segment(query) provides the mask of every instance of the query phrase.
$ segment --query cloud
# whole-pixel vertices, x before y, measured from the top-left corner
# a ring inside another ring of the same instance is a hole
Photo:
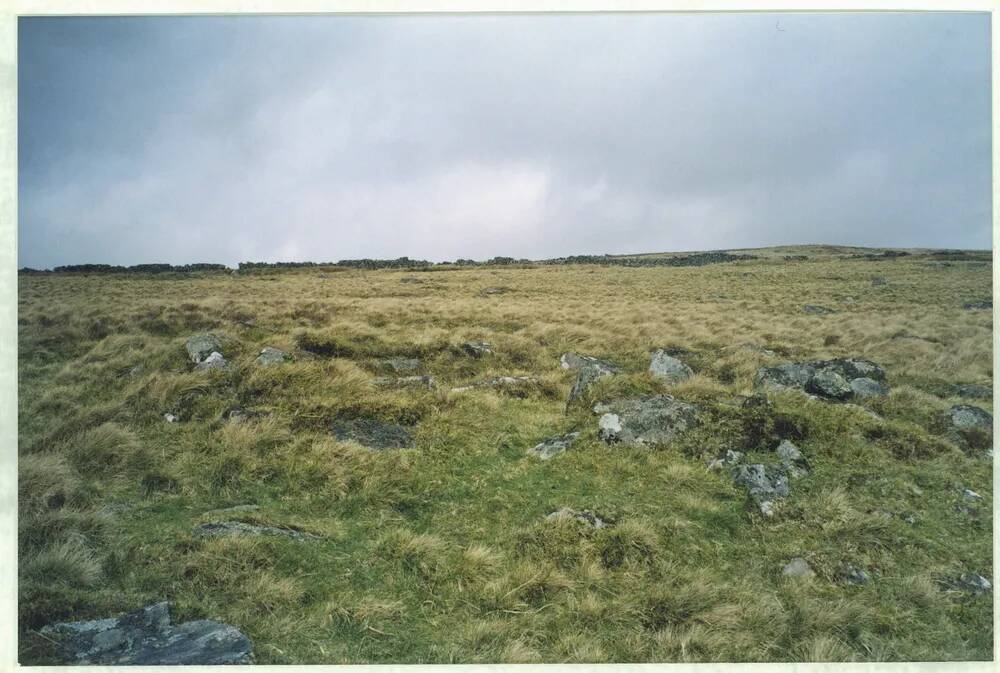
[[[19,31],[20,263],[31,267],[84,262],[118,263],[419,257],[436,260],[500,255],[539,257],[814,242],[985,248],[991,243],[989,16],[984,14],[641,15],[22,19]]]

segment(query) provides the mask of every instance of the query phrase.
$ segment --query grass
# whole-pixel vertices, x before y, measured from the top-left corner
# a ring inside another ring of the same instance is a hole
[[[46,663],[52,653],[36,629],[52,621],[103,617],[169,598],[177,619],[210,618],[234,624],[252,638],[258,663],[439,663],[992,660],[992,595],[969,599],[949,588],[944,580],[967,570],[992,578],[992,464],[953,445],[938,417],[954,403],[991,404],[949,397],[951,383],[992,384],[992,315],[963,309],[963,302],[991,296],[991,267],[981,259],[946,261],[920,254],[879,261],[838,257],[836,249],[786,248],[752,261],[697,267],[481,267],[419,274],[425,283],[400,283],[414,272],[349,270],[322,275],[316,270],[176,276],[26,275],[19,277],[19,606],[21,663]],[[639,451],[601,444],[588,404],[565,406],[573,375],[558,366],[566,350],[612,359],[625,373],[599,381],[589,399],[664,391],[645,371],[653,348],[678,348],[697,375],[670,392],[703,408],[703,424],[671,446]],[[893,393],[863,404],[884,418],[790,394],[773,395],[771,412],[739,407],[760,365],[841,356],[867,357],[886,368]],[[795,440],[813,466],[772,520],[761,520],[725,475],[707,470],[707,460],[731,447],[765,459],[774,427]],[[373,417],[411,427],[417,448],[376,452],[332,438],[328,424],[336,417]],[[218,509],[241,504],[260,505],[227,518],[318,534],[319,539],[197,537],[191,530]],[[438,390],[379,388],[370,384],[388,357],[419,357]],[[188,336],[205,329],[220,336],[230,371],[192,372],[183,345]],[[583,433],[572,449],[545,463],[526,456],[528,447],[576,428]],[[448,388],[507,374],[539,379],[528,386],[449,393]],[[615,525],[596,531],[572,519],[544,519],[560,506],[595,511]],[[782,577],[781,566],[798,555],[807,559],[817,576],[798,582]],[[844,586],[835,577],[844,562],[876,574],[866,586]],[[294,361],[266,369],[253,362],[264,345],[284,349]],[[496,355],[475,360],[455,347],[469,338],[491,342]],[[965,486],[985,496],[975,516],[955,510]],[[237,425],[221,418],[237,405],[255,414]],[[834,308],[833,316],[806,315],[805,303]],[[915,524],[880,512],[912,513]],[[508,287],[504,294],[483,295],[486,287]]]

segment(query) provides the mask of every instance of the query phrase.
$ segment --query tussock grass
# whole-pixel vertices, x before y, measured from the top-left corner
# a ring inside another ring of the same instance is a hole
[[[756,261],[691,268],[556,267],[459,269],[421,275],[425,284],[402,284],[402,271],[318,270],[161,278],[66,275],[24,275],[19,282],[19,601],[21,662],[46,662],[45,642],[30,631],[56,620],[98,618],[169,598],[179,619],[212,618],[234,624],[254,639],[257,661],[271,664],[983,660],[992,658],[992,596],[968,598],[948,585],[947,578],[973,571],[992,579],[992,466],[980,457],[990,438],[972,432],[959,447],[941,420],[949,407],[962,402],[991,410],[989,401],[956,398],[953,383],[992,383],[992,316],[961,304],[990,294],[991,268],[958,260],[950,267],[931,266],[919,256],[890,261],[839,259],[837,249],[809,248],[810,261],[785,262],[779,252]],[[742,407],[760,365],[847,356],[867,357],[886,368],[892,393],[851,406],[812,401],[799,393],[770,394],[770,405]],[[601,443],[591,408],[599,400],[666,393],[701,407],[701,425],[668,446],[630,450]],[[732,448],[752,462],[773,463],[779,439],[793,440],[812,464],[770,521],[753,514],[726,472],[709,472],[706,462]],[[413,449],[378,451],[330,436],[335,419],[373,418],[406,426],[416,439]],[[622,369],[568,408],[564,402],[577,374],[558,365],[566,350],[611,360]],[[273,537],[201,538],[192,532],[196,524],[224,518],[316,534],[307,541]],[[183,344],[193,332],[218,334],[230,369],[193,372]],[[389,374],[382,359],[420,358],[417,374],[435,377],[437,390],[379,388],[371,380]],[[672,388],[648,375],[650,353],[671,347],[697,374]],[[527,449],[549,437],[579,430],[573,448],[547,462],[526,456]],[[602,529],[544,516],[562,507],[593,511],[612,524]],[[452,393],[450,388],[502,376],[532,376],[536,383]],[[790,582],[780,570],[793,556],[806,558],[817,576]],[[843,585],[837,573],[845,562],[867,570],[874,578],[864,586]],[[291,360],[264,368],[254,361],[263,346],[280,347]],[[975,515],[956,511],[964,487],[985,496]],[[487,340],[495,353],[473,359],[458,346],[465,340]],[[830,316],[804,315],[805,302],[834,308]],[[887,276],[889,286],[872,287],[872,275]],[[482,296],[485,287],[507,287],[504,294]],[[212,513],[242,503],[258,509]]]

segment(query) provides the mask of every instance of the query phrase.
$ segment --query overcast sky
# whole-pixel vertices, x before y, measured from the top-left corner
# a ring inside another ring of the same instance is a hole
[[[313,17],[21,18],[19,26],[19,263],[40,268],[69,263],[296,261],[403,256],[433,260],[691,250],[818,242],[878,246],[990,248],[991,237],[989,16],[957,14],[811,14]]]

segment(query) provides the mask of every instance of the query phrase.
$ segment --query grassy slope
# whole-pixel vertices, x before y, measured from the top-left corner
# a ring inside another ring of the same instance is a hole
[[[992,596],[965,600],[938,580],[969,570],[992,579],[992,467],[942,440],[936,414],[961,400],[947,398],[947,383],[992,383],[991,313],[963,311],[964,301],[990,296],[991,266],[973,261],[942,266],[919,258],[878,261],[824,259],[806,262],[757,261],[693,268],[483,268],[424,274],[422,284],[400,284],[401,272],[313,271],[179,278],[28,276],[20,277],[20,598],[22,662],[45,661],[47,643],[30,630],[57,619],[98,617],[168,598],[178,619],[211,618],[233,623],[253,638],[258,661],[268,663],[992,659]],[[750,391],[753,372],[763,363],[846,355],[867,357],[886,367],[894,392],[868,405],[887,419],[881,425],[858,411],[788,395],[775,398],[775,408],[806,436],[798,444],[814,465],[772,522],[755,519],[728,478],[705,469],[706,458],[745,441],[734,395]],[[699,376],[671,392],[704,408],[706,424],[677,445],[650,452],[606,447],[596,440],[594,418],[584,408],[563,412],[572,375],[558,368],[558,355],[568,350],[610,357],[629,373],[601,383],[596,396],[661,391],[645,372],[651,347],[685,347]],[[494,374],[533,374],[542,380],[520,397],[485,390],[463,393],[373,390],[374,359],[395,355],[420,356],[443,387]],[[325,536],[305,543],[277,538],[204,540],[190,532],[208,510],[245,502],[262,506],[245,520],[297,526]],[[369,414],[416,424],[416,449],[377,453],[331,440],[324,425],[338,414]],[[191,373],[182,344],[190,334],[207,328],[223,336],[231,373]],[[543,464],[525,456],[526,449],[551,435],[579,426],[585,439],[569,452]],[[559,506],[594,509],[619,523],[601,532],[542,520]],[[844,587],[833,576],[845,560],[881,574],[865,587]],[[298,333],[337,345],[345,357],[316,358],[295,348]],[[471,337],[493,342],[497,356],[473,361],[448,347]],[[812,581],[783,580],[779,568],[793,556],[805,556],[818,573]],[[261,370],[252,360],[265,344],[296,354],[292,364]],[[267,414],[247,424],[223,424],[217,416],[236,403]],[[954,511],[964,485],[986,499],[977,517]],[[748,341],[782,353],[772,358],[725,347]],[[879,518],[874,508],[914,513],[917,524]],[[805,315],[805,302],[836,307],[833,316]],[[511,288],[505,295],[477,296],[487,285]],[[183,423],[166,424],[166,410],[180,411]],[[137,363],[145,368],[135,378],[120,375]],[[872,287],[871,276],[886,275],[889,286]]]

